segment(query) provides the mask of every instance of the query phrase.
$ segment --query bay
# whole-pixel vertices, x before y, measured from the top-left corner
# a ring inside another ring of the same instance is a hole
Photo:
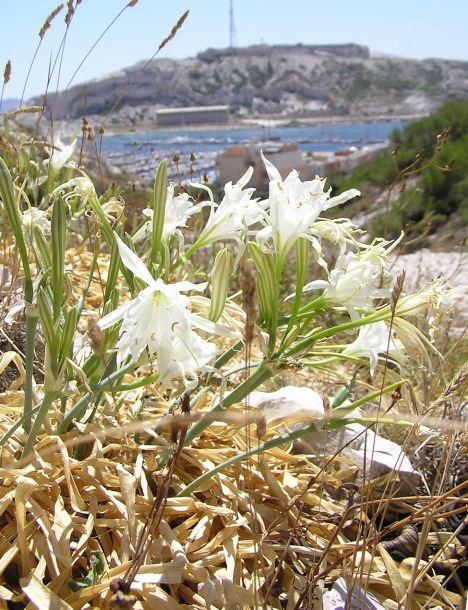
[[[212,126],[159,129],[141,133],[105,134],[100,143],[100,153],[110,164],[128,172],[133,179],[142,183],[147,183],[151,181],[161,160],[168,159],[169,177],[174,180],[183,180],[190,177],[191,155],[195,157],[193,164],[193,180],[201,180],[205,173],[211,183],[216,177],[215,164],[216,156],[230,146],[237,146],[257,142],[296,142],[302,152],[333,152],[353,146],[362,147],[371,144],[386,142],[393,131],[404,127],[409,122],[404,120],[376,120],[356,122],[327,122],[316,124],[279,125],[269,121],[243,127],[237,126]],[[177,154],[179,161],[172,161]]]

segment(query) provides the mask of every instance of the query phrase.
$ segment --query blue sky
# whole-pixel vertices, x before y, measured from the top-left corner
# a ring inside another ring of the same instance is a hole
[[[468,60],[468,46],[466,42],[466,25],[468,21],[468,0],[320,0],[233,0],[236,46],[264,43],[271,44],[320,44],[353,42],[369,46],[372,51],[420,59],[428,57]],[[59,78],[57,62],[51,81],[51,90],[65,88],[78,68],[71,84],[77,84],[109,73],[151,57],[183,13],[189,8],[190,13],[182,29],[158,57],[189,57],[210,47],[221,48],[229,45],[229,16],[230,0],[141,0],[132,8],[127,8],[86,59],[86,55],[110,23],[127,4],[129,0],[81,0],[67,34]],[[59,0],[0,0],[0,79],[7,61],[12,60],[12,76],[4,91],[4,98],[21,97],[29,68],[39,41],[38,33],[46,18],[60,4]],[[45,35],[32,68],[25,94],[26,98],[44,92],[50,67],[58,57],[65,31],[65,8],[56,18]]]

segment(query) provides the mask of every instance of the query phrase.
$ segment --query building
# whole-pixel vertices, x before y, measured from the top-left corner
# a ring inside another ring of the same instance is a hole
[[[220,184],[225,184],[230,181],[235,182],[245,173],[251,165],[254,169],[253,176],[248,186],[264,191],[268,187],[269,179],[261,156],[261,152],[279,171],[283,179],[294,169],[300,172],[302,179],[310,178],[310,167],[305,161],[296,143],[265,142],[230,147],[216,157],[216,163],[217,179]]]
[[[197,124],[224,124],[228,122],[229,118],[229,107],[226,105],[219,105],[217,106],[195,107],[169,108],[157,110],[156,115],[157,126],[183,126]]]
[[[331,152],[311,152],[304,156],[296,143],[267,142],[229,147],[216,157],[216,166],[217,180],[219,184],[225,184],[230,181],[235,183],[245,173],[251,165],[255,170],[248,186],[261,190],[267,190],[269,179],[264,164],[261,158],[261,150],[265,156],[279,171],[284,180],[293,168],[299,172],[301,180],[311,180],[316,176],[325,177],[335,174],[342,176],[349,174],[358,166],[374,158],[387,147],[387,143],[380,143],[359,148],[353,147]]]
[[[360,147],[351,147],[331,152],[315,152],[307,153],[306,162],[309,168],[309,174],[325,177],[335,174],[339,176],[345,176],[349,174],[360,165],[369,161],[376,157],[384,150],[388,148],[388,144],[384,142]]]

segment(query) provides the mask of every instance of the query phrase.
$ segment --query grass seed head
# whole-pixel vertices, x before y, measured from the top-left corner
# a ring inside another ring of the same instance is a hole
[[[46,32],[51,26],[51,24],[53,20],[60,12],[64,7],[64,4],[61,4],[55,8],[49,15],[41,28],[39,32],[39,36],[41,40],[44,36]]]
[[[8,60],[5,66],[4,75],[4,85],[5,85],[9,82],[11,74],[11,62],[12,61]]]

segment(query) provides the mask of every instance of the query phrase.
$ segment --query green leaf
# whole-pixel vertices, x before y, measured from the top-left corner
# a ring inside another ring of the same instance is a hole
[[[151,237],[151,241],[152,245],[151,249],[149,269],[152,270],[152,266],[156,265],[158,254],[161,250],[161,240],[163,232],[165,216],[165,211],[167,195],[167,169],[166,162],[164,159],[160,164],[158,168],[155,180],[153,192],[153,217]]]
[[[102,553],[99,551],[91,551],[90,567],[91,567],[86,577],[80,581],[68,581],[67,584],[71,591],[75,592],[84,589],[93,585],[100,581],[105,571],[105,565]]]
[[[44,289],[40,287],[37,294],[37,302],[39,314],[39,318],[43,331],[45,341],[50,353],[51,360],[57,363],[59,350],[59,343],[57,329],[54,323],[53,314],[50,302]]]
[[[211,301],[210,306],[209,319],[214,322],[217,322],[223,312],[226,302],[227,296],[228,284],[230,277],[230,255],[226,248],[224,248],[217,253],[213,266],[213,269],[211,275]]]
[[[266,329],[270,336],[269,344],[270,350],[274,349],[278,320],[278,287],[274,261],[271,254],[263,252],[256,242],[249,242],[249,249],[258,271],[257,278],[257,287],[260,304],[260,309],[265,325]]]
[[[66,229],[66,221],[65,204],[61,198],[57,198],[54,202],[52,214],[51,231],[52,253],[52,277],[53,299],[53,313],[55,321],[59,320],[61,312],[62,302],[62,294],[63,280],[65,272],[65,251]]]
[[[62,365],[68,356],[75,336],[78,319],[78,313],[76,307],[71,307],[65,314],[65,321],[63,327],[63,333],[61,339],[59,351],[59,360]]]

